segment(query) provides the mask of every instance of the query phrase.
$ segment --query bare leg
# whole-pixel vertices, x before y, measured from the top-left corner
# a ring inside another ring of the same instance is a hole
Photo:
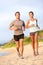
[[[38,55],[38,32],[36,32],[35,35],[35,45],[36,51],[36,55]]]
[[[19,41],[15,41],[16,45],[17,52],[20,57],[19,50]]]
[[[20,46],[20,55],[23,56],[23,39],[21,39],[19,40]]]
[[[32,43],[32,46],[34,54],[35,56],[35,46],[34,35],[30,35]]]

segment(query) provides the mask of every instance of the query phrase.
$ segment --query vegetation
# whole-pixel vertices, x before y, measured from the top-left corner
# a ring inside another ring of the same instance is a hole
[[[15,47],[16,45],[14,39],[10,40],[9,42],[5,43],[2,45],[0,45],[2,49],[3,48]],[[39,41],[43,42],[43,30],[40,30],[38,33],[39,37],[38,35],[38,41],[41,42]],[[24,41],[24,45],[32,43],[31,42],[31,41],[30,37],[25,37]]]

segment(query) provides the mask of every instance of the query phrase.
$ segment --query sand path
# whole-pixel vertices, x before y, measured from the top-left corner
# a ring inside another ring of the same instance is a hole
[[[43,65],[43,43],[41,42],[39,42],[39,55],[38,56],[34,56],[33,53],[32,48],[30,44],[25,46],[24,47],[24,59],[20,59],[17,54],[16,52],[16,48],[12,47],[13,48],[1,49],[0,48],[0,52],[8,52],[8,53],[2,56],[0,56],[0,65]]]

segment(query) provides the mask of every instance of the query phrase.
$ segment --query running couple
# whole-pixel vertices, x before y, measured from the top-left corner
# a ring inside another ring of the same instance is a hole
[[[16,19],[10,24],[9,28],[10,30],[14,30],[14,38],[16,45],[17,53],[20,58],[23,59],[23,52],[24,48],[23,43],[24,39],[24,35],[23,30],[24,32],[26,27],[26,29],[29,28],[30,28],[30,35],[32,43],[33,52],[36,57],[39,53],[38,52],[38,29],[40,29],[39,25],[38,27],[38,22],[36,18],[34,18],[34,14],[31,10],[29,13],[29,15],[30,19],[28,20],[26,26],[24,22],[24,21],[20,19],[20,12],[16,12],[15,15]]]

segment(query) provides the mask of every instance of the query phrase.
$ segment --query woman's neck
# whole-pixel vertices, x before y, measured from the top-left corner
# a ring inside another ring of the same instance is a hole
[[[34,19],[35,18],[31,18],[29,19],[33,21]]]

